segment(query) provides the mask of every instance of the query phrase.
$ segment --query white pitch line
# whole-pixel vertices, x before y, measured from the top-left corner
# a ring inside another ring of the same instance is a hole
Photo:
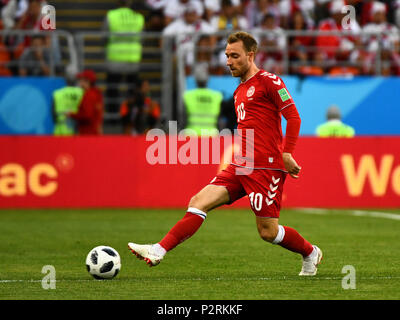
[[[330,209],[313,208],[294,208],[294,210],[299,211],[303,213],[313,214],[320,215],[327,215],[329,210]]]
[[[383,212],[369,211],[365,211],[355,210],[351,213],[355,216],[368,216],[373,217],[390,219],[395,220],[400,220],[400,215],[398,214],[389,213]]]
[[[112,279],[113,282],[130,282],[145,281],[149,282],[160,281],[173,281],[177,282],[182,281],[261,281],[284,280],[300,280],[305,278],[293,276],[284,276],[280,277],[271,277],[249,278],[197,278],[187,278],[177,279],[171,278],[149,279]],[[400,276],[392,276],[364,277],[360,276],[359,279],[362,280],[385,280],[400,279]],[[56,280],[53,282],[91,282],[104,283],[108,283],[112,280],[105,281],[101,281],[93,279],[81,279],[69,280],[63,279],[65,280]],[[43,280],[19,280],[15,279],[13,280],[0,280],[0,284],[3,283],[41,283]],[[342,280],[344,277],[321,277],[317,276],[312,279],[319,280]]]
[[[375,211],[353,210],[342,210],[340,211],[345,212],[353,216],[364,216],[369,217],[382,218],[394,220],[400,220],[400,214],[391,213]],[[302,212],[303,213],[315,214],[320,215],[328,215],[333,209],[311,208],[299,208],[295,210],[297,210]]]

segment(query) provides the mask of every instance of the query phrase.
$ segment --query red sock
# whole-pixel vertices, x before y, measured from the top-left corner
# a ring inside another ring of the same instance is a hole
[[[306,240],[294,229],[290,227],[284,226],[285,234],[282,241],[278,244],[281,246],[291,251],[302,254],[304,258],[305,257],[308,256],[313,250],[313,248],[311,244]]]
[[[166,251],[169,251],[177,246],[177,245],[191,237],[199,228],[203,222],[205,218],[200,215],[191,213],[192,212],[187,212],[183,218],[179,221],[174,226],[159,243]]]

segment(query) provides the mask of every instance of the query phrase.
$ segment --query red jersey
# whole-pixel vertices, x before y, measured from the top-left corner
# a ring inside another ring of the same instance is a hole
[[[283,138],[281,124],[281,114],[282,110],[290,106],[295,107],[293,100],[281,78],[264,70],[261,70],[253,76],[238,86],[234,93],[235,109],[238,126],[238,134],[241,140],[241,153],[234,156],[233,164],[258,169],[274,169],[285,170],[282,158],[283,146]],[[254,149],[254,158],[252,159],[251,150],[246,150],[246,142],[248,147]],[[253,139],[247,129],[252,129],[254,137]]]

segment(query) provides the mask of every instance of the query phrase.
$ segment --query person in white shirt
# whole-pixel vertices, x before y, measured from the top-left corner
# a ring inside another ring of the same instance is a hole
[[[259,51],[256,57],[256,63],[264,69],[272,73],[277,74],[283,74],[283,53],[286,48],[287,44],[287,40],[284,34],[283,29],[276,25],[275,17],[271,14],[266,14],[262,20],[260,27],[253,29],[254,34],[256,39],[259,44]]]
[[[173,21],[179,18],[182,18],[185,12],[186,8],[190,7],[191,8],[195,8],[197,14],[200,18],[202,16],[204,12],[204,8],[203,3],[199,0],[170,0],[165,3],[163,11],[165,18],[165,24],[168,25]]]
[[[186,65],[191,66],[194,61],[194,42],[197,36],[204,34],[213,34],[216,30],[209,23],[201,19],[198,14],[196,7],[193,5],[188,5],[185,9],[183,16],[183,18],[179,18],[174,21],[167,26],[163,31],[163,36],[175,36],[176,46],[177,50],[182,50],[185,57],[185,61]]]
[[[374,61],[379,50],[383,61],[382,66],[382,73],[385,75],[389,75],[392,68],[400,68],[400,62],[399,50],[400,42],[399,31],[396,26],[387,22],[386,18],[387,10],[384,3],[375,1],[373,4],[371,9],[372,21],[363,27],[363,31],[370,34],[363,34],[363,43],[365,47],[365,51],[363,55],[363,69],[364,73],[369,74],[373,73],[375,70]]]
[[[245,10],[246,19],[248,23],[249,29],[252,29],[260,26],[263,18],[267,13],[274,15],[276,20],[276,24],[279,25],[281,21],[280,22],[281,14],[281,4],[279,0],[251,0],[246,7]]]

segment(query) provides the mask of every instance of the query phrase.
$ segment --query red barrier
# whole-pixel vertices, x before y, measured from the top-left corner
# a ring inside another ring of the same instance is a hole
[[[71,137],[65,138],[43,137],[0,137],[0,208],[47,208],[68,207],[72,208],[95,207],[185,207],[191,197],[212,179],[220,168],[219,164],[181,164],[178,159],[177,164],[149,164],[145,154],[155,146],[155,141],[146,141],[144,137],[104,136],[106,137]],[[303,138],[299,139],[294,157],[302,167],[301,177],[297,180],[288,178],[285,186],[283,207],[326,207],[347,208],[356,207],[391,208],[400,207],[400,137],[383,137],[344,139]],[[169,148],[167,143],[167,148],[155,154],[161,157],[166,156],[167,162],[172,159],[168,153]],[[182,149],[186,142],[177,142],[178,148],[182,153],[190,151]],[[248,206],[248,201],[244,198],[234,206]],[[200,153],[198,162],[203,162]],[[198,139],[198,149],[202,145]]]

